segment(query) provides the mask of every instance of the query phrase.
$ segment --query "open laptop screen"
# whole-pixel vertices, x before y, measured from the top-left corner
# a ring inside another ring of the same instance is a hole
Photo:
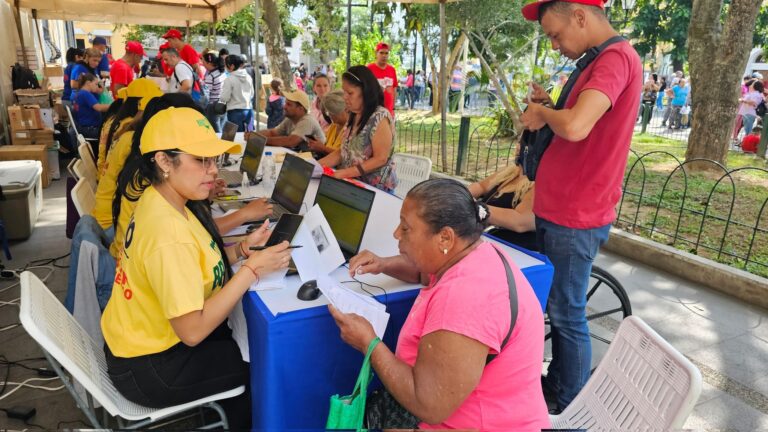
[[[224,125],[222,129],[221,139],[228,141],[234,141],[237,131],[238,127],[235,123],[227,121]]]
[[[359,250],[375,196],[375,191],[362,188],[346,181],[323,175],[318,188],[315,203],[319,205],[335,236],[344,254],[347,259],[356,254]]]
[[[266,143],[266,138],[258,134],[251,134],[248,140],[240,166],[240,173],[245,172],[251,180],[255,181]]]
[[[289,213],[299,213],[305,195],[310,181],[314,166],[313,164],[291,154],[287,154],[285,158],[272,195],[272,200],[283,206]]]

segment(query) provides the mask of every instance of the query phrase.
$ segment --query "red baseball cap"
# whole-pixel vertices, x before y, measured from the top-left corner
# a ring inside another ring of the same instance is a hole
[[[183,36],[179,30],[175,29],[169,29],[162,37],[162,38],[167,39],[175,38],[176,39],[183,39]]]
[[[126,52],[141,55],[142,57],[146,56],[143,47],[140,42],[134,41],[129,41],[126,43],[125,50]]]
[[[384,42],[380,42],[376,45],[375,52],[377,52],[383,49],[390,50],[390,46],[386,43]]]
[[[555,1],[575,3],[604,8],[604,4],[605,0],[539,0],[525,5],[522,9],[522,14],[526,20],[533,21],[539,21],[539,10],[541,5]]]

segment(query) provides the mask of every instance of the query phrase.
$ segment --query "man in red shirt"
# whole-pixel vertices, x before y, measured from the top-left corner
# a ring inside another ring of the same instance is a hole
[[[117,99],[117,92],[120,88],[127,87],[133,81],[135,74],[134,68],[141,63],[142,58],[146,55],[140,42],[132,41],[127,41],[125,48],[125,55],[113,63],[110,70],[111,86],[111,90],[114,98]]]
[[[175,29],[171,29],[161,37],[168,41],[170,47],[176,49],[179,53],[181,58],[192,67],[194,71],[198,70],[200,59],[200,57],[196,50],[189,44],[185,43],[183,40],[183,36],[179,30]]]
[[[384,95],[384,105],[394,117],[395,95],[395,89],[398,85],[397,75],[394,67],[388,64],[388,58],[390,51],[389,45],[381,41],[376,47],[376,61],[367,65],[379,82],[382,88]]]
[[[762,127],[758,125],[754,127],[751,134],[745,136],[742,141],[741,145],[743,153],[751,153],[756,154],[757,150],[761,137]]]
[[[639,56],[626,40],[609,46],[583,70],[568,95],[563,109],[555,110],[545,90],[534,84],[533,101],[521,117],[522,124],[529,130],[537,130],[547,124],[556,135],[541,159],[536,176],[536,196],[534,202],[538,246],[554,265],[554,277],[548,301],[548,314],[551,322],[553,359],[543,384],[546,390],[557,395],[557,410],[561,412],[573,399],[589,379],[591,364],[591,343],[586,318],[586,293],[593,261],[600,247],[608,238],[611,223],[615,218],[615,207],[621,196],[621,186],[642,89],[642,68]],[[522,13],[527,20],[538,20],[544,33],[549,37],[553,49],[573,60],[579,59],[588,49],[598,46],[618,35],[604,15],[603,0],[541,0],[524,6]]]

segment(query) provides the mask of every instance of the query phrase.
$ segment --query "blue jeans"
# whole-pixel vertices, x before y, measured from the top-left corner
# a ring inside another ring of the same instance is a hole
[[[98,271],[96,278],[96,292],[100,308],[103,312],[110,297],[114,281],[116,264],[115,260],[109,253],[108,247],[114,239],[114,227],[103,230],[96,220],[91,215],[84,215],[79,221],[74,232],[71,245],[70,266],[68,277],[68,286],[64,304],[71,314],[74,310],[74,305],[80,246],[83,241],[87,241],[99,246]]]
[[[756,118],[756,116],[748,114],[744,114],[742,117],[742,120],[745,133],[745,136],[750,134],[752,131]]]
[[[588,229],[574,229],[559,225],[537,217],[536,222],[537,242],[541,252],[549,258],[554,267],[554,275],[547,308],[551,328],[552,360],[549,366],[546,382],[557,394],[558,409],[563,409],[570,403],[589,379],[591,363],[591,344],[586,317],[586,295],[593,261],[601,245],[607,241],[610,228],[610,224],[598,228]]]
[[[227,120],[234,123],[238,125],[238,132],[252,131],[253,115],[253,110],[249,109],[234,109],[227,111]]]

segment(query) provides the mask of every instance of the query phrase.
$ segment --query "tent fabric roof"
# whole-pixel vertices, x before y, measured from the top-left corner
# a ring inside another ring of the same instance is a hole
[[[233,14],[244,7],[250,5],[250,0],[16,0],[20,8],[29,9],[36,9],[38,18],[78,21],[105,22],[125,24],[146,24],[185,27],[188,20],[191,26],[201,22],[210,22],[219,21]]]

